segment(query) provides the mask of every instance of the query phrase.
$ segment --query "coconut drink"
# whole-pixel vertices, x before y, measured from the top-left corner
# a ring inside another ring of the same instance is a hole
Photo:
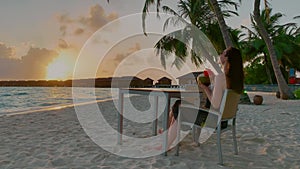
[[[203,84],[207,86],[210,85],[210,81],[209,76],[207,71],[205,71],[197,77],[197,81],[202,83]]]

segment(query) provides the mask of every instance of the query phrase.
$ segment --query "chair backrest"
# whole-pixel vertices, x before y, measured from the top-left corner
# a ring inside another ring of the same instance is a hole
[[[240,94],[239,94],[234,91],[230,89],[226,89],[223,94],[219,111],[217,112],[216,112],[212,109],[210,114],[207,116],[208,120],[206,118],[206,123],[209,123],[210,120],[214,121],[218,119],[218,117],[215,118],[216,114],[218,114],[222,113],[222,119],[230,119],[234,117],[235,117],[238,108],[238,104],[240,99]],[[192,123],[196,123],[197,125],[197,119],[201,121],[201,119],[205,121],[206,115],[203,115],[203,117],[197,118],[198,114],[199,108],[193,105],[185,104],[181,104],[179,111],[184,113],[180,115],[181,119],[181,122]]]
[[[234,91],[230,89],[226,89],[224,92],[220,107],[220,113],[223,113],[222,118],[223,119],[230,119],[236,116],[236,113],[238,108],[238,104],[240,100],[240,94],[239,94]]]

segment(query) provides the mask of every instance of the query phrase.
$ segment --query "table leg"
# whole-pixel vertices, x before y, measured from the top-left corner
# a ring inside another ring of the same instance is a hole
[[[168,144],[168,126],[170,106],[170,101],[171,97],[170,99],[169,94],[166,94],[167,99],[166,106],[165,111],[164,109],[163,124],[163,131],[167,131],[165,132],[163,132],[163,136],[164,140],[163,145],[164,155],[167,156]]]
[[[119,105],[118,121],[118,144],[121,145],[122,143],[123,126],[123,110],[124,106],[123,108],[124,101],[123,103],[124,98],[124,94],[120,89],[119,94],[119,98],[118,103],[119,101],[118,107]]]
[[[157,135],[158,118],[158,96],[154,96],[154,110],[155,108],[154,113],[154,120],[152,124],[152,128],[153,130],[152,132],[154,136]]]

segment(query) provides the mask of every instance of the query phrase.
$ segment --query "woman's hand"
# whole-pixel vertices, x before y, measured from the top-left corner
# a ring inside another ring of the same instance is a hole
[[[202,89],[206,95],[209,100],[211,101],[212,92],[210,88],[199,81],[198,84],[199,87],[202,88]]]
[[[213,83],[214,78],[215,76],[214,72],[210,69],[206,69],[207,72],[209,76],[211,84],[212,83]]]
[[[207,88],[206,84],[205,86],[201,81],[198,81],[198,86],[203,89]]]

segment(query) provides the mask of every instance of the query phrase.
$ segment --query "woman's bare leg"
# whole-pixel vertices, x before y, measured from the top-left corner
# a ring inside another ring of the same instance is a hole
[[[172,110],[169,112],[169,116],[167,129],[169,129],[170,125],[172,125],[174,122],[175,121],[174,116]],[[158,131],[159,134],[162,134],[163,133],[163,129],[161,127]]]

